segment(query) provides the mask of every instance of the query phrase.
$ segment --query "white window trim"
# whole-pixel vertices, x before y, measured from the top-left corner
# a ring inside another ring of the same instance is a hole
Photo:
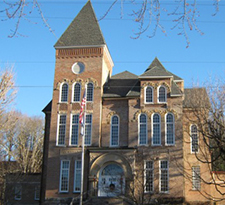
[[[111,121],[110,126],[110,147],[119,147],[120,132],[120,120],[119,116],[118,115],[113,115],[111,118],[110,123]],[[118,118],[118,140],[117,145],[112,145],[112,118],[115,116],[117,116]]]
[[[76,193],[80,193],[80,191],[76,191],[75,188],[76,174],[77,169],[78,170],[76,167],[78,161],[80,161],[82,163],[81,161],[82,160],[75,160],[74,169],[74,181],[73,192]],[[82,166],[82,165],[81,163],[81,168]],[[80,170],[82,171],[82,168]],[[82,180],[82,179],[81,178],[81,180]]]
[[[157,103],[160,104],[166,104],[167,102],[167,88],[163,85],[161,85],[157,87]],[[159,102],[159,89],[160,87],[164,87],[165,89],[165,102]]]
[[[175,117],[173,113],[167,113],[165,116],[165,145],[168,146],[174,146],[175,144],[175,121]],[[172,144],[167,144],[167,115],[170,114],[173,116],[173,141],[174,143]]]
[[[144,191],[146,193],[154,193],[154,161],[152,160],[145,160],[144,163],[144,186],[145,184]],[[153,163],[153,168],[151,169],[153,172],[153,186],[152,191],[146,191],[146,183],[147,185],[146,178],[146,173],[147,169],[146,166],[146,162],[149,162],[147,161],[152,161]]]
[[[69,177],[70,171],[70,160],[61,160],[60,169],[60,176],[59,191],[61,193],[68,193],[69,191],[69,185],[70,179],[69,181],[70,175]],[[61,185],[62,171],[62,165],[64,161],[68,161],[69,162],[68,175],[68,186],[67,190],[62,191],[61,189]]]
[[[77,113],[71,113],[70,118],[70,131],[69,142],[69,146],[78,146],[79,144],[79,120],[78,123],[78,144],[77,145],[73,144],[71,144],[72,136],[72,128],[73,122],[72,124],[73,119],[73,115],[80,115]]]
[[[93,119],[93,114],[91,113],[87,113],[85,114],[85,118],[84,131],[84,145],[87,146],[91,146],[92,144],[92,133]],[[85,144],[85,140],[86,136],[85,134],[86,130],[86,117],[87,115],[91,115],[92,116],[91,120],[92,118],[91,125],[91,132],[90,130],[91,134],[90,144]]]
[[[94,102],[94,86],[93,82],[89,82],[86,84],[86,102]],[[92,101],[88,101],[87,95],[88,93],[87,94],[88,84],[91,83],[93,85],[92,94]]]
[[[145,113],[140,113],[138,117],[138,145],[141,146],[147,146],[148,144],[148,119],[146,114]],[[146,144],[140,144],[140,116],[143,114],[146,116]]]
[[[159,160],[159,193],[163,193],[168,194],[169,192],[169,160],[165,160],[167,159],[163,160]],[[167,171],[168,185],[168,191],[161,191],[161,161],[167,161],[167,166],[168,164]]]
[[[59,102],[62,103],[68,103],[69,91],[69,84],[65,82],[64,82],[60,84],[60,88],[59,97]],[[64,102],[61,101],[62,93],[62,86],[65,84],[67,84],[68,88],[67,93],[67,101],[62,101]]]
[[[199,141],[198,128],[196,124],[192,124],[191,124],[189,128],[190,132],[190,148],[191,154],[194,154],[199,153]],[[194,125],[197,127],[197,131],[198,145],[198,151],[197,152],[193,152],[192,149],[192,134],[191,127]]]
[[[81,83],[77,82],[74,82],[72,86],[72,97],[71,101],[72,103],[76,103],[80,102],[81,99]],[[79,90],[80,94],[79,92],[80,96],[80,100],[78,101],[74,101],[74,97],[75,87],[76,84],[79,84],[80,86],[80,92]]]
[[[59,125],[60,117],[61,115],[65,115],[66,116],[66,120],[67,122],[67,115],[64,113],[60,114],[58,114],[57,125],[56,141],[56,146],[60,146],[65,146],[66,136],[66,126],[65,129],[65,139],[64,144],[60,144],[60,145],[58,143],[58,139],[59,135],[58,137],[59,133]],[[65,126],[68,124],[66,122]]]
[[[153,113],[151,117],[151,145],[154,146],[162,146],[161,139],[161,115],[158,113]],[[159,137],[160,143],[158,144],[153,144],[153,118],[154,114],[158,114],[160,119],[160,129],[159,127],[160,131],[160,133],[159,131],[160,135]]]
[[[152,86],[146,86],[144,89],[144,103],[147,104],[154,104],[154,88]],[[152,89],[152,102],[146,102],[146,89],[149,87]]]

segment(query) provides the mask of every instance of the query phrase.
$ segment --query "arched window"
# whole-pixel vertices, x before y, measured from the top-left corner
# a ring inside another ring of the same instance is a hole
[[[166,102],[167,99],[166,98],[167,93],[166,92],[166,88],[164,86],[160,86],[158,89],[158,101],[159,103]]]
[[[166,130],[165,128],[166,134],[166,145],[174,145],[175,143],[175,131],[174,118],[173,114],[169,113],[166,116]]]
[[[80,99],[81,87],[80,83],[75,83],[73,89],[73,102],[80,102]]]
[[[152,120],[152,145],[161,145],[161,118],[159,114],[154,114]]]
[[[119,144],[119,120],[118,116],[115,115],[111,117],[111,133],[110,146],[118,146]]]
[[[68,100],[68,84],[67,83],[63,83],[61,86],[61,91],[60,102],[67,102]]]
[[[87,101],[92,102],[93,100],[93,94],[94,88],[93,83],[88,83],[87,86]]]
[[[153,103],[153,88],[151,86],[147,86],[146,88],[145,86],[145,103]]]
[[[146,145],[147,143],[147,118],[145,114],[140,114],[139,117],[139,145]]]
[[[198,135],[197,126],[195,125],[191,125],[191,129],[190,127],[191,131],[190,135],[191,137],[191,152],[193,153],[198,152],[199,142]]]

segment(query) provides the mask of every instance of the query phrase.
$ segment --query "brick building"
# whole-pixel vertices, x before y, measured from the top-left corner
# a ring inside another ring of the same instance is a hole
[[[86,198],[114,198],[122,195],[128,202],[139,200],[148,203],[166,203],[181,204],[186,201],[191,202],[206,202],[210,201],[199,193],[199,190],[206,190],[210,192],[211,188],[202,183],[197,175],[205,175],[209,177],[206,166],[196,160],[197,148],[201,145],[201,141],[196,133],[196,127],[188,121],[185,115],[191,115],[192,104],[190,102],[193,93],[191,89],[184,89],[184,83],[183,79],[170,72],[155,58],[147,69],[143,67],[143,73],[138,76],[127,71],[112,76],[113,62],[98,23],[90,1],[88,1],[55,45],[56,57],[53,98],[43,111],[46,115],[44,158],[42,182],[42,202],[45,198],[46,204],[64,200],[69,202],[79,196],[81,183],[81,148],[82,140],[80,133],[79,115],[83,93],[86,87],[86,102],[85,129],[84,192]],[[195,93],[206,95],[205,89],[195,89]],[[191,178],[186,177],[184,172],[188,174]],[[194,138],[190,138],[190,131]]]

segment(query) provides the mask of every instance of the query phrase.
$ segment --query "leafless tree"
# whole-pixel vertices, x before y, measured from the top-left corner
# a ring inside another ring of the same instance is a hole
[[[197,24],[197,20],[200,14],[198,9],[199,5],[198,6],[199,0],[175,0],[167,2],[160,0],[140,0],[142,1],[136,0],[114,0],[106,12],[101,19],[105,18],[110,11],[116,3],[121,3],[121,13],[123,17],[123,15],[125,8],[128,4],[132,5],[132,10],[130,14],[134,21],[139,24],[137,32],[134,33],[134,38],[138,38],[144,33],[152,33],[146,35],[150,38],[156,35],[157,30],[161,30],[166,36],[166,30],[161,19],[165,12],[166,17],[175,23],[171,30],[176,28],[179,30],[178,35],[182,35],[186,38],[187,48],[190,43],[188,35],[188,30],[195,30],[202,35],[203,33],[199,28]],[[212,3],[215,8],[215,15],[219,10],[219,4],[220,0],[213,0]]]
[[[42,117],[29,117],[18,112],[13,111],[6,114],[6,119],[10,122],[10,126],[5,127],[1,132],[0,147],[6,161],[16,161],[19,165],[19,170],[23,173],[27,173],[27,172],[31,173],[40,172],[42,161],[43,134],[44,125]]]
[[[192,148],[192,153],[195,157],[198,162],[204,166],[205,173],[209,174],[204,176],[199,176],[201,182],[206,186],[211,187],[211,192],[204,190],[200,191],[203,196],[211,200],[218,201],[225,200],[225,141],[225,84],[217,79],[211,84],[208,82],[205,89],[201,88],[197,88],[190,90],[192,97],[189,102],[190,106],[185,113],[185,117],[189,122],[184,128],[184,130],[189,137],[190,141],[186,139],[186,143],[191,144]],[[189,168],[186,165],[185,176],[191,180],[193,177],[187,169],[191,169],[191,164]],[[192,132],[190,125],[194,125],[197,131]],[[186,164],[189,164],[188,159]]]
[[[14,178],[19,180],[22,176],[24,177],[26,173],[39,173],[41,172],[43,149],[43,136],[44,123],[42,117],[29,117],[20,113],[20,112],[13,111],[5,113],[3,118],[7,125],[0,128],[0,153],[2,157],[0,167],[0,183],[1,184],[0,194],[2,202],[4,198],[4,178],[9,174],[13,174]]]
[[[19,0],[11,1],[3,0],[2,3],[3,5],[1,9],[0,8],[0,13],[4,14],[4,18],[3,16],[1,20],[4,21],[10,20],[15,21],[15,27],[11,29],[11,34],[8,35],[8,37],[12,38],[12,37],[20,35],[24,35],[19,32],[19,27],[21,23],[21,21],[26,20],[24,21],[29,21],[28,16],[35,10],[37,10],[44,24],[49,30],[51,32],[54,34],[54,32],[50,26],[45,18],[38,0],[30,0],[32,1],[24,0]]]

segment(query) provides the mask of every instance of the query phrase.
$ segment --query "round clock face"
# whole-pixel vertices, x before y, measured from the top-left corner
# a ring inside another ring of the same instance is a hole
[[[82,74],[80,73],[84,72],[85,68],[85,65],[84,64],[80,62],[77,62],[73,64],[72,67],[72,72],[76,74]]]

